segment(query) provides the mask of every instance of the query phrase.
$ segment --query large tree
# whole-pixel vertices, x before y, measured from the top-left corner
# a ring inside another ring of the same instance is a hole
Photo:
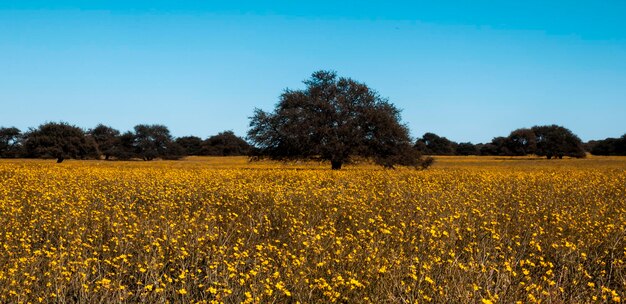
[[[6,128],[2,127],[0,130],[0,158],[9,158],[18,157],[20,150],[20,146],[21,132],[18,128],[12,127]]]
[[[568,129],[561,126],[553,125],[548,125],[544,126],[535,126],[530,129],[534,132],[536,139],[536,154],[540,156],[545,156],[549,159],[554,158],[562,158],[563,156],[567,156],[579,158],[583,158],[586,156],[582,142],[578,136],[577,136]]]
[[[63,122],[59,123],[51,122],[40,125],[37,129],[32,129],[25,134],[24,147],[26,155],[30,157],[43,158],[56,158],[58,163],[62,162],[65,158],[84,158],[94,156],[96,148],[93,142],[87,139],[84,132],[81,128]]]
[[[260,154],[275,159],[291,159],[310,158],[330,161],[332,169],[339,169],[354,156],[358,156],[371,158],[379,164],[390,167],[395,164],[414,165],[419,164],[419,153],[412,147],[407,127],[400,122],[400,112],[397,108],[366,85],[351,79],[337,76],[335,72],[327,71],[319,71],[312,74],[311,78],[304,81],[306,88],[302,90],[287,90],[281,95],[274,111],[269,113],[256,108],[251,120],[248,137],[256,146]]]

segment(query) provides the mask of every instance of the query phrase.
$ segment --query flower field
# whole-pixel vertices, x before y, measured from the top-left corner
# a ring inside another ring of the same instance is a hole
[[[0,160],[0,303],[134,302],[315,303],[339,302],[360,303],[533,303],[625,302],[626,274],[626,157],[561,160],[507,159],[472,157],[439,158],[430,170],[386,170],[366,165],[350,166],[340,171],[329,171],[326,164],[249,163],[239,158],[190,159],[186,161],[126,162],[70,161],[58,165],[48,161]]]

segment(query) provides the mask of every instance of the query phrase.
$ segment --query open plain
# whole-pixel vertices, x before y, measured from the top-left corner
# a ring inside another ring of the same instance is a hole
[[[398,303],[416,302],[459,303],[531,303],[624,302],[626,283],[626,157],[590,157],[586,159],[549,160],[527,157],[437,157],[434,167],[421,171],[404,168],[389,170],[365,164],[348,166],[342,171],[329,171],[328,164],[306,163],[247,162],[247,158],[189,158],[183,161],[119,162],[69,160],[61,164],[43,160],[0,160],[0,303],[222,302],[227,303],[320,303],[331,302]]]

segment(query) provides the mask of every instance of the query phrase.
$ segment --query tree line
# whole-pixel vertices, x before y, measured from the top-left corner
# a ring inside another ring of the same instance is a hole
[[[70,158],[77,159],[114,159],[121,160],[140,159],[148,161],[158,158],[175,160],[187,156],[195,155],[216,156],[227,156],[248,155],[251,147],[245,140],[237,136],[231,131],[225,131],[204,140],[195,136],[187,136],[174,138],[166,126],[158,124],[140,124],[135,126],[132,131],[122,132],[109,126],[100,124],[92,129],[85,130],[65,122],[48,122],[22,133],[19,129],[12,127],[0,127],[0,158],[39,158],[56,159],[58,163]]]
[[[556,125],[546,125],[529,128],[522,128],[514,130],[507,136],[494,137],[491,142],[475,144],[468,142],[457,143],[446,138],[430,132],[426,133],[418,139],[415,146],[421,153],[429,155],[463,155],[518,156],[533,155],[544,156],[549,159],[554,158],[561,158],[565,156],[579,158],[584,158],[587,152],[593,155],[626,155],[626,134],[619,138],[609,138],[602,140],[594,140],[584,143],[570,130],[564,127]]]
[[[236,156],[273,157],[278,159],[301,158],[306,151],[320,158],[327,154],[332,158],[329,152],[312,149],[301,143],[297,143],[304,151],[295,151],[295,147],[273,147],[265,151],[254,147],[242,138],[228,130],[204,139],[196,136],[186,136],[174,138],[166,126],[157,124],[151,125],[141,124],[134,127],[133,131],[121,132],[109,126],[100,124],[92,129],[84,130],[76,126],[63,122],[48,122],[23,133],[15,127],[0,127],[0,158],[53,158],[60,162],[67,158],[82,159],[128,160],[133,159],[152,160],[156,158],[175,160],[187,156]],[[568,129],[558,125],[549,125],[516,129],[507,136],[495,137],[487,144],[466,142],[458,143],[428,131],[416,140],[407,158],[419,159],[419,155],[456,155],[523,156],[532,154],[549,158],[561,158],[565,156],[581,158],[587,153],[594,155],[626,155],[626,134],[618,138],[609,138],[602,140],[594,140],[584,143]],[[319,149],[331,150],[328,146]],[[259,131],[252,129],[251,133]]]
[[[426,167],[433,163],[431,158],[423,158],[422,155],[497,155],[508,156],[537,155],[551,159],[567,157],[584,158],[587,152],[606,155],[624,155],[623,139],[610,139],[584,144],[578,136],[564,126],[546,125],[514,130],[506,137],[496,137],[489,143],[476,145],[469,142],[456,143],[433,133],[427,133],[413,143],[408,135],[408,128],[401,122],[400,111],[365,84],[348,78],[338,77],[333,71],[318,71],[305,81],[306,88],[301,90],[285,90],[272,113],[256,109],[250,123],[248,137],[263,156],[275,159],[292,159],[305,158],[329,161],[332,169],[340,169],[343,163],[350,162],[353,157],[366,157],[385,167],[392,167],[397,164]]]
[[[249,143],[229,130],[203,140],[195,136],[174,138],[165,125],[136,125],[133,130],[122,133],[114,128],[101,124],[88,131],[64,122],[49,122],[22,133],[18,128],[0,128],[0,157],[53,158],[60,162],[67,158],[86,159],[142,159],[147,161],[155,159],[177,159],[190,155],[248,155],[256,159],[267,158],[279,160],[310,159],[330,162],[331,169],[340,169],[344,164],[360,158],[365,158],[390,169],[397,165],[426,168],[432,164],[433,159],[421,155],[488,155],[519,156],[532,154],[548,158],[585,157],[587,152],[599,155],[626,155],[626,134],[620,138],[609,138],[584,144],[577,135],[565,127],[554,125],[537,126],[514,130],[507,136],[497,137],[485,144],[457,143],[430,132],[415,140],[411,139],[408,128],[401,120],[399,109],[365,84],[346,77],[339,77],[335,72],[322,70],[313,73],[310,78],[304,81],[306,88],[299,90],[285,89],[273,111],[269,112],[259,109],[254,110],[247,136]]]

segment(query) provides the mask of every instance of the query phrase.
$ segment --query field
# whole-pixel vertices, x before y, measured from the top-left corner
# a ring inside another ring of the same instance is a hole
[[[349,166],[340,171],[331,171],[328,164],[248,162],[243,158],[193,158],[183,161],[125,162],[79,161],[1,160],[0,168],[0,303],[134,302],[317,303],[335,302],[364,303],[517,303],[624,302],[626,282],[626,157],[552,160],[525,158],[443,157],[429,170],[386,170],[367,165]]]

